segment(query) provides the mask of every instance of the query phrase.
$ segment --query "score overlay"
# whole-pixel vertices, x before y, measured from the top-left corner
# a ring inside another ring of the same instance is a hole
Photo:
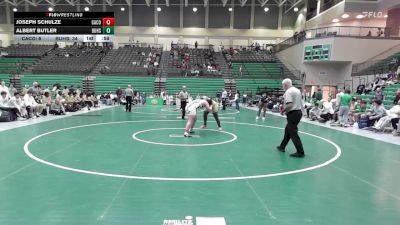
[[[114,38],[114,12],[29,12],[14,12],[14,33],[15,41],[20,42],[28,41],[53,42],[112,42]]]

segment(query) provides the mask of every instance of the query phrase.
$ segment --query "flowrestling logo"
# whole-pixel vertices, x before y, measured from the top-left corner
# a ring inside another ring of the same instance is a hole
[[[382,12],[376,12],[370,11],[372,12],[363,12],[364,19],[365,18],[380,18],[385,17],[385,14]]]
[[[162,224],[163,225],[195,225],[194,220],[193,222],[193,217],[191,216],[186,216],[185,219],[181,220],[170,220],[172,219],[164,220]]]

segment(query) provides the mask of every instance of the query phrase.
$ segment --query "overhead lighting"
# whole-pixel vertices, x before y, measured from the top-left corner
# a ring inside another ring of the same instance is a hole
[[[268,12],[269,10],[268,6],[267,8],[266,6],[264,9],[265,12]]]
[[[298,12],[299,9],[296,7],[294,8],[294,12]]]
[[[193,7],[193,12],[197,12],[197,8],[195,7]]]
[[[304,8],[303,11],[306,12],[307,12],[307,8]]]
[[[355,16],[357,17],[355,18],[360,19],[364,18],[364,16],[360,14],[360,15]]]
[[[49,7],[48,10],[49,12],[53,12],[55,10],[51,7]]]
[[[125,11],[125,8],[123,7],[121,7],[121,11]]]
[[[349,18],[349,14],[344,14],[340,17],[345,18]]]
[[[161,12],[162,8],[161,10],[161,7],[157,7],[157,11],[160,12]]]
[[[17,8],[13,8],[13,11],[16,12],[19,10]]]
[[[334,23],[338,23],[339,21],[339,19],[336,19],[336,18],[331,21]]]
[[[388,16],[389,15],[384,15],[384,18],[387,18]]]
[[[231,7],[227,10],[230,12],[232,12],[232,8]]]
[[[89,11],[89,7],[85,7],[84,10],[84,11],[88,12],[86,11]]]

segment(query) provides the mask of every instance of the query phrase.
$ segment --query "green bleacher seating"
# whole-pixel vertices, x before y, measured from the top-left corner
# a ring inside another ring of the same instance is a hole
[[[222,79],[217,79],[195,78],[168,78],[166,82],[166,89],[168,94],[171,95],[175,95],[175,94],[180,92],[181,88],[183,85],[187,86],[188,93],[192,95],[191,96],[195,98],[197,95],[202,96],[204,96],[215,97],[218,90],[222,90],[224,87],[224,80]]]
[[[232,69],[232,73],[234,77],[240,77],[240,68],[241,64],[243,66],[242,73],[242,78],[251,78],[255,79],[259,78],[270,79],[278,79],[281,77],[280,70],[280,64],[278,63],[234,63]]]
[[[26,66],[24,67],[29,67],[36,63],[39,60],[36,58],[0,58],[0,73],[3,74],[10,74],[18,72],[18,64],[23,64]]]
[[[97,76],[94,82],[95,86],[95,90],[97,94],[105,93],[106,92],[110,92],[115,93],[116,89],[120,86],[123,90],[126,89],[127,85],[131,84],[133,88],[141,93],[145,92],[146,93],[153,93],[154,91],[154,77],[137,77],[115,76]]]

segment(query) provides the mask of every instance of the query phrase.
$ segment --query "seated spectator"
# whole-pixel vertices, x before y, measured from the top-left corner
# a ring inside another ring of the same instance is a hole
[[[400,88],[399,88],[396,93],[395,98],[393,102],[394,105],[397,105],[399,103],[400,97]]]
[[[62,103],[58,100],[56,99],[51,105],[50,110],[50,114],[57,115],[66,115],[65,110]]]
[[[381,88],[377,88],[374,94],[374,97],[373,97],[375,100],[384,101],[385,94],[384,93],[382,89]]]
[[[386,112],[386,111],[381,101],[377,100],[373,100],[373,104],[371,108],[366,111],[366,113],[368,120],[367,127],[372,127],[375,123],[377,121],[384,116],[385,116]]]
[[[357,91],[355,92],[359,95],[363,94],[365,90],[365,85],[363,84],[361,84],[357,86]]]
[[[33,95],[31,90],[28,90],[27,94],[24,97],[24,101],[28,115],[29,118],[38,118],[41,113],[40,109],[41,110],[43,110],[42,106],[37,103]]]
[[[43,96],[42,97],[42,104],[44,105],[45,109],[42,114],[49,115],[50,111],[50,108],[52,103],[52,99],[49,91],[45,91]]]
[[[321,122],[325,122],[331,120],[333,117],[334,112],[333,105],[331,101],[331,97],[327,97],[329,98],[325,101],[322,101],[322,110],[318,120]]]
[[[378,76],[380,75],[377,75],[372,85],[373,85],[372,90],[375,91],[379,88],[381,88],[385,85],[385,81]]]
[[[314,103],[314,105],[311,109],[309,113],[310,119],[312,121],[316,120],[320,116],[321,110],[319,109],[319,105],[318,103]]]
[[[388,127],[392,122],[393,127],[396,131],[397,129],[397,124],[399,120],[400,116],[400,105],[396,105],[391,108],[391,109],[387,111],[387,116],[385,116],[379,119],[379,120],[374,126],[375,129],[379,131],[381,131],[386,127]]]
[[[365,101],[364,101],[361,99],[357,99],[357,103],[354,108],[354,112],[352,113],[353,117],[353,121],[356,123],[358,123],[359,120],[361,115],[365,113],[367,108],[366,105]]]
[[[356,121],[354,120],[355,108],[358,103],[357,100],[357,98],[353,97],[350,104],[348,116],[348,121],[350,125],[353,125]]]
[[[28,117],[28,116],[25,105],[19,93],[17,91],[7,104],[10,105],[8,106],[17,108],[20,114],[20,116],[21,120],[29,118]]]
[[[20,113],[18,109],[15,107],[10,107],[9,105],[9,101],[10,99],[5,91],[2,91],[1,94],[0,98],[0,102],[1,118],[0,122],[6,122],[13,121],[17,120],[17,117],[20,117]]]

